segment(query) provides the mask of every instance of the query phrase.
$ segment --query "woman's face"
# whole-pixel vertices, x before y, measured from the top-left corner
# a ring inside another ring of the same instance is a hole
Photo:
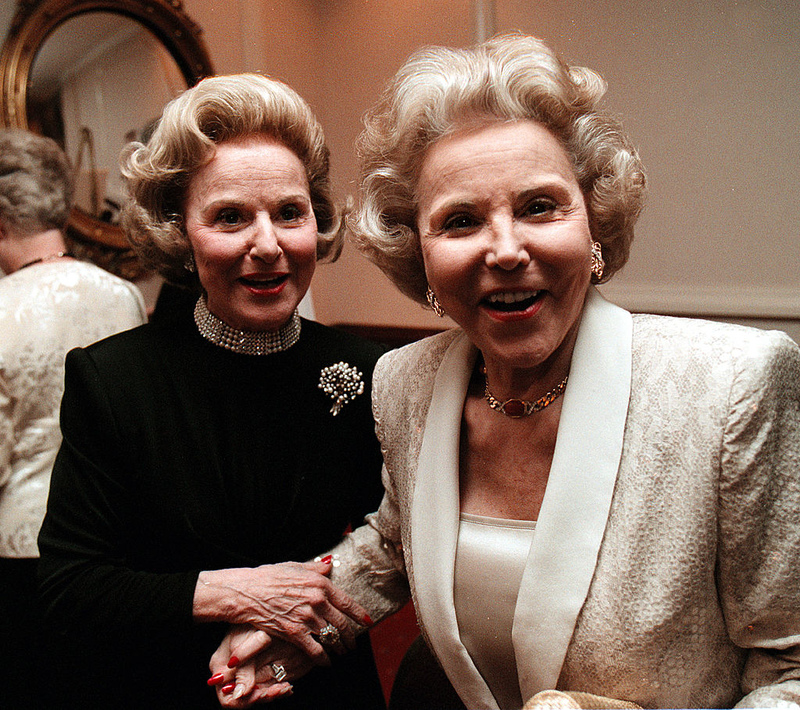
[[[568,155],[555,136],[537,122],[523,120],[466,128],[435,143],[426,153],[417,187],[418,207],[417,223],[428,281],[444,309],[466,332],[488,361],[526,370],[548,364],[561,355],[569,359],[590,280],[591,240],[587,210]]]
[[[315,267],[317,231],[305,169],[299,158],[283,144],[269,137],[256,136],[222,143],[216,147],[213,158],[196,173],[189,184],[184,202],[184,218],[200,281],[207,295],[209,310],[231,327],[250,330],[276,330],[288,321],[309,287]]]

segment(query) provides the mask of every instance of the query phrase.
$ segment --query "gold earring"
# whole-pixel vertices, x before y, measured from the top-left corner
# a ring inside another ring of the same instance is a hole
[[[445,317],[445,312],[438,300],[435,294],[429,286],[426,292],[426,297],[429,304],[431,308],[437,316],[441,317]]]
[[[591,272],[599,282],[601,280],[604,272],[605,263],[602,254],[602,248],[599,242],[595,241],[592,241],[591,250]]]

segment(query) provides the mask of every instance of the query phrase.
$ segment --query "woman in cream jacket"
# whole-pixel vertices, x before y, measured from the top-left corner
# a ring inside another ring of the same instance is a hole
[[[424,638],[466,708],[518,708],[538,692],[553,689],[601,696],[592,707],[618,700],[644,707],[797,707],[800,698],[800,350],[787,336],[727,325],[629,313],[605,301],[595,287],[624,266],[644,194],[644,177],[638,157],[616,122],[598,106],[606,85],[593,71],[568,66],[534,38],[507,35],[469,50],[427,49],[410,58],[367,119],[360,145],[363,168],[361,210],[353,226],[362,247],[404,293],[451,317],[460,327],[385,355],[374,370],[373,409],[383,450],[385,496],[380,508],[335,551],[332,580],[355,597],[376,620],[397,609],[411,589]]]

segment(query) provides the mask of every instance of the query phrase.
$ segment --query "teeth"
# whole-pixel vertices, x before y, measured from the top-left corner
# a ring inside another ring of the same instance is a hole
[[[538,291],[526,291],[522,292],[511,292],[495,293],[490,295],[487,300],[492,303],[506,303],[508,304],[520,302],[535,297],[538,293]]]
[[[251,283],[262,284],[267,284],[274,283],[280,280],[280,277],[268,278],[262,278],[244,277],[244,280]]]

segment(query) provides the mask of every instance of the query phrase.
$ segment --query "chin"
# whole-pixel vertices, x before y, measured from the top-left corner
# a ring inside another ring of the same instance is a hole
[[[506,363],[511,367],[525,369],[538,367],[552,358],[560,349],[561,342],[557,342],[556,339],[545,339],[540,336],[527,336],[519,338],[510,338],[500,342],[485,343],[485,347],[479,348],[491,357]]]
[[[299,304],[293,299],[289,301],[281,301],[269,303],[246,302],[242,304],[236,304],[242,306],[229,312],[233,322],[228,323],[236,328],[253,331],[271,331],[279,329],[290,319]]]
[[[288,322],[292,315],[293,311],[289,311],[286,315],[279,317],[254,319],[248,320],[246,325],[242,326],[244,329],[254,331],[277,331]]]

